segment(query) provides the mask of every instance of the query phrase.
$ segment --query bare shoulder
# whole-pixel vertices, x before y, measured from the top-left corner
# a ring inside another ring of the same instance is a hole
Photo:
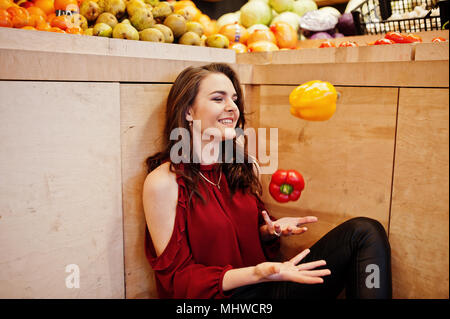
[[[178,196],[178,185],[176,181],[176,174],[169,170],[170,163],[168,162],[161,165],[146,176],[143,188],[143,204],[146,221],[148,227],[154,244],[157,255],[160,255],[169,242],[173,228],[175,219]]]
[[[178,189],[176,179],[176,174],[170,171],[170,163],[166,162],[158,167],[150,173],[147,176],[144,183],[144,188],[143,190],[144,194],[148,193],[148,195],[157,195],[162,194],[166,196],[174,193]]]

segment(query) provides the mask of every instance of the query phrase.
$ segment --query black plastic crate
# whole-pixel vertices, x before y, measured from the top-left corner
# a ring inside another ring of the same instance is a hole
[[[432,0],[366,0],[353,10],[352,13],[356,29],[359,35],[368,34],[377,34],[395,31],[406,33],[410,33],[433,30],[448,29],[448,0],[444,1]],[[414,11],[416,6],[421,6],[428,11],[427,15],[421,17],[405,18],[401,17],[406,13]],[[439,15],[435,15],[431,16],[431,9],[439,8]]]

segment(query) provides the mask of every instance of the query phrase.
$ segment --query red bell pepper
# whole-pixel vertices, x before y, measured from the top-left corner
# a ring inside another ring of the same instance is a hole
[[[374,45],[383,45],[390,44],[394,44],[396,43],[392,40],[384,38],[377,40],[374,42]]]
[[[322,42],[319,47],[320,48],[335,47],[336,47],[334,43],[328,40],[327,40],[323,42]]]
[[[445,38],[441,37],[436,37],[432,39],[433,44],[434,43],[439,42],[446,42],[447,40]]]
[[[406,41],[408,41],[408,43],[419,42],[423,42],[421,37],[417,35],[411,34],[406,35]]]
[[[341,43],[340,43],[339,47],[358,47],[358,44],[356,42],[352,41],[345,41]]]
[[[294,201],[298,200],[305,186],[304,180],[301,174],[294,170],[278,170],[271,176],[271,181],[269,187],[269,191],[272,196],[276,201],[284,203],[290,201]]]

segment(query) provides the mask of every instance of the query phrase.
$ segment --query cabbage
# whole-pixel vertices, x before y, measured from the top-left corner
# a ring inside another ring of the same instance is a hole
[[[293,7],[294,0],[269,0],[269,3],[272,8],[278,13],[281,13],[286,11],[290,11]]]
[[[319,9],[319,10],[327,12],[334,15],[338,18],[342,15],[341,14],[336,8],[330,6],[326,6]]]
[[[345,11],[345,13],[349,13],[364,2],[367,0],[350,0],[347,4]]]
[[[345,13],[339,18],[337,26],[338,30],[346,36],[356,35],[356,29],[354,24],[353,17],[351,13]]]
[[[295,13],[299,16],[301,17],[302,16],[306,13],[310,11],[316,10],[318,9],[317,4],[313,1],[315,0],[298,0],[294,2],[292,10]]]
[[[339,19],[335,16],[326,12],[318,10],[310,11],[303,15],[300,19],[300,27],[305,30],[314,31],[326,31],[334,29]]]
[[[313,34],[308,38],[311,39],[331,39],[333,38],[329,33],[325,32],[317,32]]]
[[[239,13],[238,15],[235,11],[234,13],[227,13],[218,18],[217,23],[217,25],[219,29],[223,26],[229,24],[233,24],[236,22],[240,23],[239,18]]]
[[[272,15],[271,8],[266,4],[262,1],[251,1],[242,6],[240,10],[241,14],[240,19],[241,17],[241,24],[247,28],[255,24],[261,24],[268,25],[272,19]]]
[[[271,25],[275,23],[276,22],[282,21],[287,23],[289,24],[297,31],[299,27],[299,16],[293,12],[283,12],[277,16],[271,21]]]
[[[252,26],[247,29],[248,33],[250,34],[256,30],[269,30],[269,27],[265,25],[261,24],[256,24]]]

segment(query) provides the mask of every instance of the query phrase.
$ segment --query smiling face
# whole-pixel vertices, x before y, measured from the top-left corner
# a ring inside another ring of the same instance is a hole
[[[238,97],[232,82],[224,73],[211,73],[201,80],[198,93],[192,105],[186,114],[186,121],[201,120],[201,135],[208,128],[218,129],[210,132],[216,132],[209,135],[216,135],[220,132],[221,140],[234,138],[236,134],[234,129],[239,118],[240,114],[238,107],[235,103]],[[194,125],[194,129],[197,127]]]

